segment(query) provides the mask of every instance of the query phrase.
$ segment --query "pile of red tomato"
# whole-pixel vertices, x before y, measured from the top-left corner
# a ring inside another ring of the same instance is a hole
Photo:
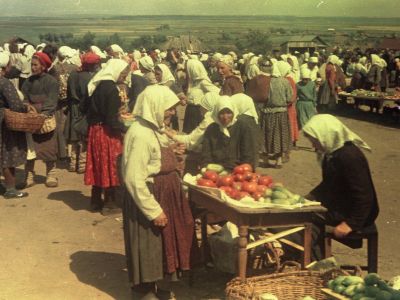
[[[266,197],[270,196],[272,192],[271,187],[274,186],[273,180],[271,176],[262,175],[253,172],[252,166],[248,164],[241,164],[243,165],[236,166],[231,174],[221,175],[214,171],[208,170],[203,173],[202,177],[197,180],[197,184],[200,186],[218,188],[222,190],[230,197],[234,199],[239,200],[246,196],[250,196],[257,201],[262,197]]]

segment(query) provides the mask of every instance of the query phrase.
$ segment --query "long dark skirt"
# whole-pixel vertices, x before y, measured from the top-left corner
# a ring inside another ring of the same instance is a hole
[[[134,285],[138,285],[142,283],[148,283],[157,281],[163,279],[164,275],[163,266],[163,249],[161,231],[148,220],[137,207],[126,188],[124,193],[123,216],[123,223],[125,247],[129,280]]]
[[[56,124],[56,128],[55,130],[57,138],[58,153],[58,157],[62,159],[67,157],[67,145],[66,140],[64,134],[64,130],[65,126],[66,116],[64,112],[65,108],[60,108],[55,112]]]
[[[320,88],[318,94],[318,101],[319,107],[323,110],[327,109],[328,110],[334,110],[336,107],[337,101],[336,97],[336,93],[332,95],[331,92],[328,82],[326,80]]]
[[[201,122],[203,119],[203,117],[200,110],[200,106],[191,104],[188,104],[186,108],[183,125],[183,132],[188,134],[192,132]]]
[[[32,135],[34,143],[34,147],[36,154],[36,158],[45,162],[47,161],[51,162],[52,161],[56,161],[58,152],[57,135],[56,131],[54,131],[49,133],[43,134],[34,134]]]
[[[2,127],[2,147],[1,158],[2,168],[10,168],[17,167],[21,165],[25,164],[27,156],[27,147],[26,132],[18,132],[9,130],[4,124]]]
[[[264,152],[270,155],[282,155],[290,150],[291,140],[291,135],[289,119],[287,112],[279,112],[275,113],[262,113],[262,127],[264,132],[265,140],[265,147]]]

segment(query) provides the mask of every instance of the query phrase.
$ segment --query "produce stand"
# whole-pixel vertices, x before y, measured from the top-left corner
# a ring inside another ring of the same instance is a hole
[[[391,96],[383,94],[379,96],[371,96],[367,95],[350,93],[344,92],[340,92],[338,95],[341,99],[347,102],[347,98],[352,98],[355,100],[359,100],[360,105],[361,104],[366,104],[369,102],[388,101],[390,101],[395,102],[400,100],[400,97],[395,96]]]
[[[248,244],[248,231],[250,227],[265,227],[274,228],[291,227],[291,229],[281,232],[276,235],[272,235],[267,238],[269,240],[275,240],[299,231],[304,231],[302,268],[306,267],[311,261],[312,229],[313,217],[315,213],[323,214],[328,210],[320,205],[314,206],[307,206],[299,208],[290,209],[276,208],[250,208],[237,206],[222,200],[217,196],[197,186],[189,185],[188,188],[189,196],[189,200],[201,207],[237,225],[239,230],[238,249],[238,276],[243,282],[246,278],[247,256],[247,250],[257,245],[255,244]],[[207,223],[207,217],[203,215],[202,226],[202,239],[203,243],[207,243],[207,233],[206,229]],[[266,243],[267,239],[259,241]]]

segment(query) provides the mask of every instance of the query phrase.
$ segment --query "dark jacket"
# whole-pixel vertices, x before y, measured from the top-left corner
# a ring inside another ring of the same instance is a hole
[[[117,87],[117,84],[110,80],[104,80],[99,83],[91,97],[90,103],[88,108],[87,117],[88,124],[91,125],[100,123],[108,126],[112,129],[117,130],[123,130],[123,125],[120,121],[119,116],[119,110],[121,107],[121,101]]]
[[[351,142],[347,142],[344,146],[333,153],[329,158],[325,157],[323,164],[323,179],[320,185],[315,188],[311,193],[318,200],[328,209],[327,221],[328,225],[335,226],[344,221],[355,231],[359,230],[373,224],[377,217],[379,212],[378,202],[367,159],[360,149]]]
[[[245,163],[248,163],[255,167],[255,162],[258,155],[258,146],[257,138],[248,120],[239,116],[235,124],[229,128],[230,137],[225,136],[221,131],[218,124],[216,123],[211,124],[206,130],[204,136],[202,152],[202,165],[206,165],[210,163],[222,164],[226,169],[231,170],[237,165]]]

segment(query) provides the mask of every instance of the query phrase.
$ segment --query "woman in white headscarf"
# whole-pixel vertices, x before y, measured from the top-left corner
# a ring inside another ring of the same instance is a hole
[[[276,168],[282,168],[283,159],[282,159],[284,154],[289,152],[291,145],[291,135],[288,111],[288,105],[292,103],[293,91],[288,80],[283,77],[280,71],[279,65],[288,64],[282,61],[278,61],[273,65],[272,72],[272,77],[270,81],[269,96],[268,100],[261,109],[261,125],[263,129],[265,138],[265,146],[264,151],[267,156],[267,165],[270,165],[269,160],[275,161],[272,165]],[[287,73],[291,69],[286,66]],[[281,67],[282,70],[285,69]]]
[[[94,45],[93,44],[90,48],[90,51],[94,53],[100,57],[102,59],[106,59],[106,56],[104,52],[102,51],[101,50],[101,49]]]
[[[244,89],[243,84],[241,78],[234,73],[234,61],[232,55],[225,55],[220,58],[217,64],[217,68],[219,73],[223,80],[221,89],[220,94],[223,95],[230,96],[234,95],[238,93],[243,93]]]
[[[194,228],[193,218],[191,214],[188,201],[184,196],[177,169],[175,154],[169,145],[168,139],[164,132],[165,125],[164,120],[170,117],[179,101],[178,97],[167,87],[155,85],[147,87],[139,96],[134,111],[136,118],[125,136],[122,163],[122,173],[126,189],[123,212],[125,245],[129,279],[134,289],[135,299],[140,299],[144,296],[148,299],[156,299],[156,282],[164,278],[165,274],[173,275],[179,270],[190,270],[190,252]]]
[[[143,56],[139,61],[139,68],[144,77],[148,82],[150,84],[156,84],[158,83],[154,73],[155,71],[155,66],[153,60],[150,56]]]
[[[200,61],[194,60],[188,60],[186,66],[186,71],[188,83],[188,87],[187,96],[188,104],[186,108],[183,126],[183,132],[188,133],[192,132],[201,122],[202,118],[200,110],[199,101],[203,98],[206,93],[210,92],[214,92],[219,93],[220,89],[213,84],[208,76],[207,72],[204,66]]]
[[[379,211],[378,202],[367,159],[361,149],[370,151],[370,147],[356,134],[346,127],[345,125],[332,115],[322,114],[313,117],[303,128],[304,134],[311,142],[317,151],[319,160],[321,163],[323,176],[322,181],[310,194],[310,198],[320,201],[328,210],[324,224],[334,227],[333,233],[338,238],[342,238],[354,231],[358,231],[374,225],[374,222],[378,215]]]
[[[87,144],[87,159],[85,176],[84,180],[86,185],[92,186],[91,206],[93,210],[100,211],[104,214],[113,213],[117,208],[115,201],[115,188],[119,186],[120,182],[117,173],[116,161],[118,156],[122,153],[122,134],[124,127],[119,117],[120,108],[122,104],[118,84],[123,83],[129,73],[129,67],[126,61],[118,59],[112,59],[91,79],[88,85],[88,95],[91,99],[87,113],[87,119],[89,127]],[[105,189],[105,200],[102,199],[102,190]]]
[[[175,78],[167,65],[160,63],[155,66],[155,77],[158,82],[159,85],[161,85],[169,87],[178,97],[181,101],[181,104],[185,105],[186,103],[186,97],[183,92],[181,87],[180,86],[176,84],[176,82]],[[170,121],[168,125],[170,125],[174,130],[179,131],[179,122],[177,114],[176,114],[172,116]]]
[[[333,110],[336,108],[337,100],[337,65],[339,58],[335,55],[330,55],[328,58],[325,69],[325,80],[322,85],[319,91],[318,99],[319,111],[321,112],[325,112],[329,110]]]
[[[4,108],[9,109],[14,112],[26,112],[26,107],[23,103],[18,94],[18,92],[10,80],[5,77],[10,69],[9,59],[10,61],[9,52],[0,52],[0,105],[2,109],[0,111],[0,129],[0,144],[1,150],[0,161],[0,165],[4,179],[6,191],[3,195],[4,198],[11,199],[27,197],[28,193],[16,190],[16,168],[26,163],[27,155],[27,142],[25,133],[16,131],[10,130],[3,121],[4,113]]]
[[[292,89],[292,100],[288,107],[288,113],[291,132],[291,139],[294,147],[296,147],[296,144],[299,138],[299,134],[297,116],[296,108],[297,94],[296,82],[293,76],[293,67],[287,62],[280,61],[277,64],[279,70],[282,76],[289,82]],[[288,158],[289,153],[286,153],[286,158]]]
[[[254,169],[257,165],[258,151],[259,142],[248,122],[244,118],[238,117],[238,113],[235,105],[228,96],[221,96],[216,105],[211,116],[215,122],[208,127],[204,135],[202,151],[202,165],[205,166],[210,163],[216,163],[224,166],[225,169],[232,170],[238,165],[246,163],[250,164]]]
[[[317,113],[316,109],[317,101],[317,93],[315,83],[312,79],[312,71],[308,68],[301,68],[301,76],[302,80],[296,85],[297,89],[297,101],[296,106],[298,121],[299,128],[302,129],[307,122]]]

